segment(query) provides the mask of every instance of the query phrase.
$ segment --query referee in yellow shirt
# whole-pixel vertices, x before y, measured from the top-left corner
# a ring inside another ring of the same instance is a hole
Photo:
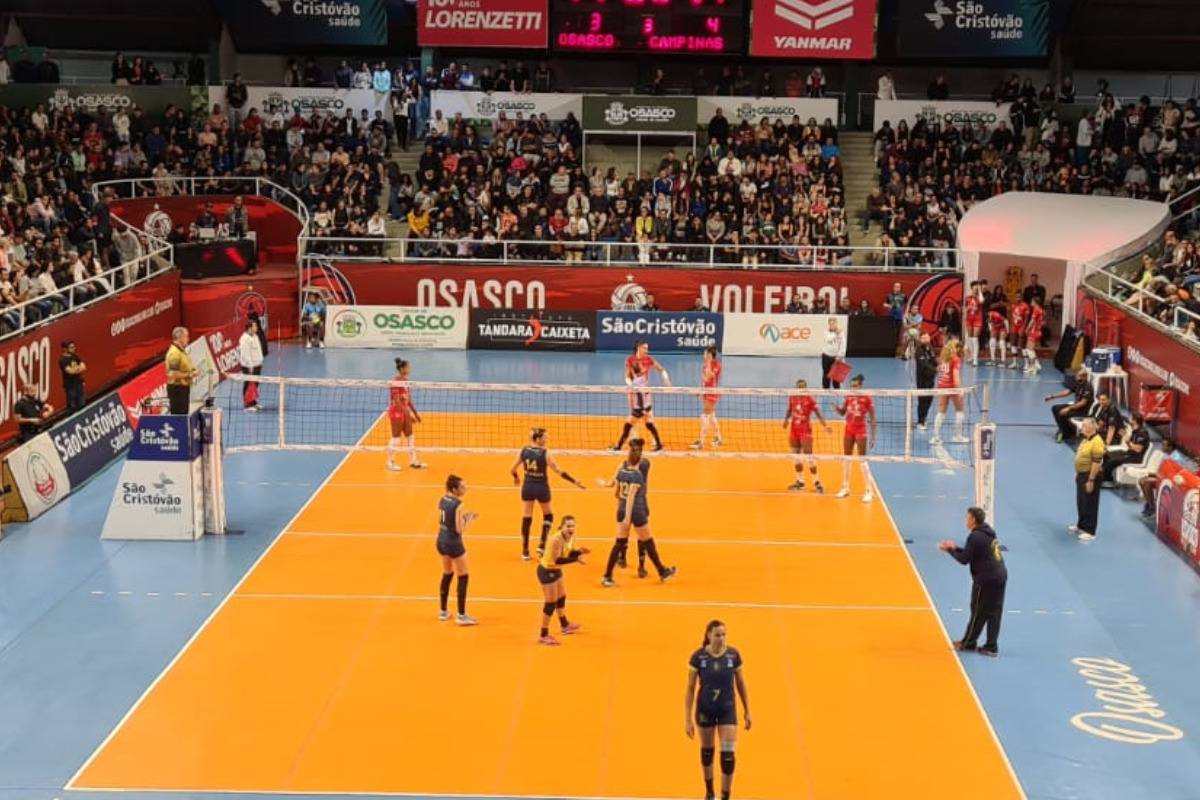
[[[1077,506],[1078,515],[1076,524],[1069,527],[1069,531],[1076,534],[1080,541],[1087,542],[1095,539],[1098,520],[1099,502],[1099,477],[1102,470],[1106,449],[1103,437],[1099,435],[1096,420],[1090,417],[1083,420],[1080,426],[1081,441],[1077,449],[1074,462]]]
[[[189,341],[189,330],[185,327],[179,326],[172,330],[172,342],[166,354],[165,359],[169,413],[173,415],[187,415],[190,410],[190,397],[192,383],[199,373],[192,363],[186,351]]]

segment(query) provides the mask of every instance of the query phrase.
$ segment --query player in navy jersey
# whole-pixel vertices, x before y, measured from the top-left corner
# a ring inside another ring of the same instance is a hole
[[[565,480],[581,488],[587,487],[560,468],[546,448],[547,432],[544,428],[533,428],[531,435],[531,442],[520,451],[510,470],[515,485],[520,485],[523,510],[521,533],[522,543],[522,560],[530,560],[529,542],[534,502],[539,502],[542,513],[542,526],[540,540],[537,550],[539,554],[543,553],[554,518],[551,503],[551,492],[548,480],[548,470],[555,472]],[[523,482],[518,472],[519,467],[524,469]]]
[[[615,585],[612,575],[617,564],[624,561],[631,529],[636,533],[639,541],[639,552],[643,552],[651,560],[663,582],[669,580],[677,571],[675,567],[664,567],[649,527],[649,510],[646,495],[648,465],[642,467],[645,441],[639,438],[629,441],[629,457],[622,463],[613,480],[603,485],[613,486],[617,504],[617,531],[616,540],[610,553],[602,585],[608,587]],[[645,577],[644,567],[639,567],[639,576]]]
[[[441,561],[442,573],[439,596],[440,602],[439,621],[449,620],[448,599],[451,581],[457,574],[457,610],[456,623],[461,626],[474,626],[478,621],[466,614],[466,601],[469,576],[466,552],[462,537],[478,513],[466,511],[462,504],[462,499],[468,489],[464,480],[458,476],[450,474],[445,483],[446,494],[439,500],[439,526],[436,544]]]
[[[721,800],[729,800],[734,769],[737,732],[737,704],[734,691],[742,702],[745,729],[749,730],[752,724],[747,691],[742,671],[743,664],[739,651],[727,645],[725,624],[713,619],[706,627],[703,646],[693,653],[689,661],[689,672],[685,697],[685,733],[691,740],[699,727],[701,743],[701,760],[706,789],[706,800],[715,800],[713,766],[718,742],[720,748]]]

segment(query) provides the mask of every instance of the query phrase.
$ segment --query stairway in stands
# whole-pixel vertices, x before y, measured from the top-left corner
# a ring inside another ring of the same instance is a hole
[[[877,170],[874,161],[873,136],[872,132],[844,131],[839,133],[839,143],[843,158],[845,197],[851,246],[873,246],[879,233],[879,227],[877,223],[871,233],[864,235],[862,231],[862,217],[868,195],[878,184]],[[856,258],[855,263],[861,263],[861,258]]]

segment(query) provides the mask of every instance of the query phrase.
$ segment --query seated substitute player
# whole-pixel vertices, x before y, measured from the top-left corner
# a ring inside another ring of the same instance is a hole
[[[531,442],[522,449],[511,466],[510,471],[515,485],[520,485],[523,510],[521,533],[522,543],[522,560],[530,560],[529,543],[534,501],[539,502],[542,513],[542,526],[538,550],[539,555],[544,552],[548,535],[552,527],[554,517],[551,505],[551,492],[548,480],[548,470],[555,472],[565,480],[583,489],[585,485],[560,468],[546,448],[547,432],[544,428],[534,428],[531,433]],[[518,473],[518,466],[524,469],[523,482]]]
[[[449,620],[448,599],[451,580],[457,575],[457,615],[454,621],[461,626],[473,626],[479,623],[466,613],[466,602],[469,574],[466,552],[462,537],[470,525],[479,515],[475,512],[466,511],[462,504],[462,499],[468,489],[462,477],[450,474],[445,483],[446,494],[439,500],[439,526],[436,544],[442,567],[442,575],[439,593],[440,606],[439,621]]]
[[[656,568],[661,581],[665,582],[677,573],[676,567],[664,567],[649,527],[649,510],[645,492],[646,486],[646,474],[640,466],[645,440],[634,439],[630,441],[628,458],[619,468],[613,481],[604,485],[615,486],[614,494],[618,503],[616,516],[618,525],[616,539],[609,556],[602,584],[606,587],[615,586],[613,571],[617,564],[624,561],[631,529],[636,533],[639,541],[639,551],[643,550]],[[644,568],[640,567],[639,577],[644,576]]]
[[[326,305],[320,294],[316,292],[310,292],[301,311],[302,331],[306,349],[310,349],[314,347],[324,348],[324,329],[326,314]]]
[[[714,433],[713,446],[720,447],[722,443],[720,426],[715,413],[717,404],[720,398],[720,394],[702,394],[702,410],[700,420],[700,431],[698,440],[691,445],[691,449],[702,449],[710,427]],[[723,367],[718,357],[719,353],[718,348],[714,346],[706,349],[704,355],[704,362],[701,373],[702,383],[703,388],[715,388],[719,386]]]
[[[813,433],[810,419],[814,414],[822,425],[826,433],[830,432],[830,427],[821,414],[816,401],[806,392],[807,384],[804,379],[798,379],[795,385],[797,392],[789,398],[788,409],[782,426],[789,431],[789,445],[793,454],[798,456],[807,455],[807,463],[814,482],[814,488],[818,494],[823,494],[823,487],[820,480],[816,460],[812,457],[813,449]],[[806,489],[803,474],[805,459],[797,458],[794,463],[796,481],[787,488],[793,491]]]
[[[706,800],[715,800],[713,763],[718,743],[720,747],[721,787],[721,800],[729,800],[734,769],[737,732],[737,711],[735,690],[742,703],[745,729],[750,731],[752,723],[746,686],[742,670],[743,663],[739,651],[727,645],[725,624],[718,620],[711,620],[706,627],[703,646],[691,655],[685,698],[685,733],[691,740],[699,727],[701,742],[701,761],[706,790]]]
[[[583,557],[591,551],[575,544],[576,519],[573,515],[565,515],[560,523],[559,529],[550,536],[537,568],[537,578],[542,587],[544,602],[538,643],[555,647],[560,644],[559,640],[549,634],[549,627],[553,616],[557,612],[563,636],[573,634],[582,627],[579,623],[571,623],[565,615],[566,593],[562,567],[571,563],[584,563]]]
[[[417,459],[413,422],[422,422],[421,418],[412,402],[408,384],[411,368],[410,363],[398,357],[395,361],[396,373],[391,383],[388,413],[391,430],[391,437],[386,449],[388,470],[398,471],[402,468],[395,462],[395,454],[399,450],[401,437],[405,438],[410,454],[410,467],[414,469],[423,469],[426,465]]]
[[[870,503],[873,499],[872,478],[866,457],[868,450],[874,447],[876,439],[876,421],[873,400],[869,395],[861,392],[865,379],[861,373],[851,377],[850,392],[846,397],[843,405],[835,405],[835,410],[845,418],[844,443],[843,482],[841,490],[837,494],[837,498],[844,498],[849,496],[851,461],[857,455],[865,484],[865,491],[861,502]],[[868,419],[870,425],[868,438]]]

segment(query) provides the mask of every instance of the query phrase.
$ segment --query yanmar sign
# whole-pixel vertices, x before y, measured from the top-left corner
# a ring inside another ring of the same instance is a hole
[[[548,46],[547,3],[543,0],[418,0],[418,42],[421,47],[516,48],[544,49]]]
[[[876,0],[754,0],[752,5],[751,56],[765,57],[841,59],[873,59],[875,50]]]

